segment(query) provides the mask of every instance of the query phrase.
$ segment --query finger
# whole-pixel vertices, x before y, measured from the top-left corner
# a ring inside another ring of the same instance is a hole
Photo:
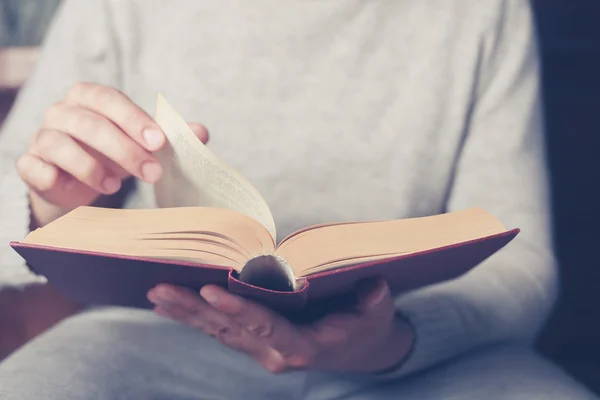
[[[243,351],[254,357],[260,357],[266,350],[265,346],[245,331],[232,319],[208,304],[196,293],[188,289],[166,284],[162,284],[149,291],[148,299],[158,307],[161,314],[177,320],[188,325],[202,330],[232,348]]]
[[[81,182],[100,193],[108,195],[113,194],[119,190],[121,185],[121,180],[117,177],[110,175],[103,165],[88,153],[71,137],[67,134],[63,132],[55,130],[44,130],[39,133],[31,151],[47,163],[52,164],[69,174]]]
[[[70,90],[66,98],[67,102],[73,105],[80,106],[99,114],[105,116],[137,143],[149,151],[153,152],[159,150],[164,144],[166,139],[163,132],[155,121],[143,110],[134,103],[130,98],[120,91],[116,89],[92,83],[79,83]]]
[[[202,142],[206,144],[208,142],[209,136],[208,130],[203,125],[195,123],[189,123],[190,128],[191,128],[194,133]]]
[[[97,192],[55,166],[46,162],[34,154],[28,153],[20,157],[17,163],[17,171],[23,180],[31,190],[32,202],[32,208],[42,200],[62,207],[71,208],[80,205],[82,199],[89,199],[89,201],[98,196]]]
[[[364,317],[370,319],[385,320],[389,321],[393,319],[395,315],[395,311],[393,301],[389,287],[387,283],[384,279],[376,279],[365,281],[359,286],[358,293],[358,303],[357,308],[360,314]]]
[[[110,173],[112,175],[118,177],[122,180],[132,175],[129,173],[125,169],[109,158],[95,149],[86,144],[82,142],[79,142],[80,146],[94,158],[100,162]]]
[[[229,318],[216,310],[209,305],[197,294],[190,290],[169,285],[164,284],[158,286],[150,291],[148,295],[149,300],[169,312],[170,309],[178,309],[177,319],[191,326],[201,329],[210,334],[215,334],[215,330],[222,330],[235,334],[240,328]]]
[[[42,158],[30,153],[26,153],[17,160],[16,167],[18,173],[22,180],[32,189],[40,192],[44,192],[52,189],[58,185],[60,180],[60,170],[55,166],[46,162]]]
[[[153,302],[158,305],[153,310],[159,315],[174,320],[201,331],[212,337],[214,337],[220,341],[225,343],[229,341],[229,336],[233,336],[229,325],[214,326],[206,322],[194,314],[195,309],[184,308],[176,304],[170,304],[165,302],[161,302],[154,299]],[[148,298],[152,298],[150,294]]]
[[[67,132],[74,138],[104,155],[129,173],[149,183],[154,183],[159,179],[162,173],[162,168],[154,157],[130,138],[118,127],[106,118],[101,115],[88,110],[64,103],[58,103],[48,110],[45,123],[48,128],[59,130]]]
[[[231,318],[253,336],[261,341],[267,346],[276,351],[279,355],[273,353],[265,355],[267,363],[272,362],[279,363],[278,357],[282,357],[289,365],[308,364],[313,356],[312,350],[300,333],[291,323],[272,311],[254,302],[232,294],[215,285],[207,285],[201,289],[200,294],[208,303]]]
[[[105,167],[112,171],[112,175],[117,176],[123,179],[131,175],[126,171],[123,168],[107,157],[84,143],[81,143],[82,147],[95,158],[101,162]],[[204,126],[200,124],[190,123],[189,125],[193,132],[203,143],[207,143],[208,139],[208,131]]]

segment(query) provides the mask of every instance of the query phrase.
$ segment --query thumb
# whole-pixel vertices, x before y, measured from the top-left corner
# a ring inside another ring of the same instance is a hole
[[[209,136],[208,129],[207,131],[206,127],[201,124],[197,123],[188,123],[189,126],[197,137],[205,144],[208,142]]]
[[[385,316],[388,314],[394,314],[394,309],[393,302],[388,284],[384,279],[374,279],[363,282],[360,286],[358,292],[358,308],[361,313],[365,315],[376,316]]]

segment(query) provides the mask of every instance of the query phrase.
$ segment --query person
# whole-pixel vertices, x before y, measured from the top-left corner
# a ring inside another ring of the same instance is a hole
[[[388,0],[370,1],[141,2],[129,0],[67,0],[61,7],[47,37],[38,68],[23,89],[1,135],[2,169],[0,209],[3,241],[18,239],[31,227],[42,226],[79,205],[104,203],[127,189],[118,207],[154,208],[152,185],[163,173],[152,152],[164,145],[165,137],[151,117],[156,93],[161,91],[191,124],[200,138],[255,184],[272,208],[281,236],[312,223],[411,217],[480,206],[497,216],[506,226],[522,228],[522,233],[508,246],[462,277],[392,297],[384,282],[373,280],[357,289],[359,302],[353,312],[333,312],[311,325],[295,325],[266,308],[210,285],[197,293],[161,284],[147,293],[155,311],[95,306],[76,312],[31,341],[0,364],[0,398],[7,399],[255,398],[350,399],[460,399],[464,398],[591,399],[595,396],[532,350],[532,342],[552,308],[558,292],[557,267],[552,254],[535,28],[526,0],[418,2]],[[4,285],[44,281],[28,273],[21,259],[9,249],[1,249]]]

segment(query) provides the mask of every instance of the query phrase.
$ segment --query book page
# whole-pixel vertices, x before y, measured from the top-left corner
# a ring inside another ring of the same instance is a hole
[[[221,160],[198,139],[186,122],[171,106],[160,93],[157,100],[156,120],[167,137],[168,142],[156,155],[163,167],[163,176],[155,185],[156,205],[161,208],[172,207],[198,206],[224,208],[236,211],[251,217],[263,225],[270,233],[275,243],[276,231],[274,220],[268,205],[256,188],[236,170]]]
[[[81,251],[168,260],[185,260],[200,264],[232,267],[239,271],[247,261],[260,255],[274,252],[273,242],[269,232],[253,219],[228,209],[204,207],[183,207],[148,209],[117,209],[90,207],[79,207],[50,223],[29,233],[21,242],[25,243]]]
[[[319,271],[334,269],[348,265],[435,249],[484,238],[493,235],[506,232],[506,228],[492,215],[480,208],[474,207],[469,209],[428,216],[391,220],[357,222],[315,226],[311,229],[306,229],[290,236],[279,245],[276,254],[292,264],[296,277],[306,276]]]

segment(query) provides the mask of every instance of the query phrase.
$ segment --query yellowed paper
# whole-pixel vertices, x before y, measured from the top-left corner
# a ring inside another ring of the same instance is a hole
[[[262,224],[276,241],[276,228],[271,212],[266,202],[256,188],[236,170],[221,160],[198,139],[186,122],[172,107],[160,93],[157,100],[156,121],[167,136],[168,143],[157,155],[164,169],[163,177],[155,184],[155,193],[157,206],[162,208],[169,207],[200,206],[227,208],[247,215]]]

